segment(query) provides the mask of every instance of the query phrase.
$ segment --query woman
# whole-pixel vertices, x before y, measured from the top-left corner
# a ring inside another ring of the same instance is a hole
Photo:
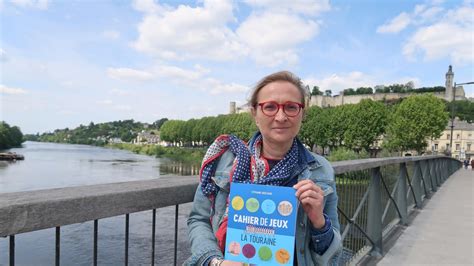
[[[224,260],[223,255],[227,222],[227,200],[232,182],[253,183],[268,185],[291,186],[296,190],[296,196],[301,203],[298,210],[295,243],[295,265],[324,265],[337,263],[337,255],[342,248],[340,237],[337,210],[337,198],[333,169],[327,160],[308,151],[296,137],[301,127],[307,94],[300,79],[290,72],[282,71],[270,75],[262,79],[255,88],[249,101],[252,115],[259,130],[249,142],[248,147],[234,136],[221,136],[209,148],[203,161],[201,172],[201,182],[197,189],[188,222],[189,235],[192,255],[185,264],[210,266],[243,265],[240,263]]]

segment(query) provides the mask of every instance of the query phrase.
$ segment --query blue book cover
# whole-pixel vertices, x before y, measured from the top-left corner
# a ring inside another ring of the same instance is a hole
[[[246,263],[250,265],[292,265],[294,258],[295,233],[298,202],[295,194],[295,190],[291,187],[268,186],[251,184],[232,183],[229,199],[228,222],[226,241],[225,259],[228,260]]]

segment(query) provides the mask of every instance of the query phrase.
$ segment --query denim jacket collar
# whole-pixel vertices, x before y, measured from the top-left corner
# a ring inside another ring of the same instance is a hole
[[[298,148],[299,152],[299,157],[298,164],[295,166],[294,171],[292,176],[297,176],[306,169],[312,170],[321,167],[321,163],[305,148],[299,139],[297,139]]]

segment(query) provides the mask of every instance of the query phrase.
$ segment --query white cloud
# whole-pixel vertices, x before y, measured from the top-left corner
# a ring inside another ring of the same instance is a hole
[[[121,96],[127,96],[131,94],[129,91],[121,89],[112,89],[108,91],[110,92],[109,93],[114,95]]]
[[[202,91],[206,91],[212,94],[228,93],[239,92],[244,92],[248,90],[248,87],[234,83],[228,84],[216,79],[207,76],[209,70],[202,67],[198,65],[194,66],[193,70],[184,69],[174,66],[166,66],[162,65],[155,68],[156,72],[155,72],[158,77],[171,81],[172,83],[182,85],[188,88],[201,90]]]
[[[419,28],[410,38],[403,48],[403,54],[410,59],[415,59],[421,54],[426,61],[447,57],[450,57],[454,63],[467,64],[474,61],[474,44],[473,40],[474,32],[474,16],[471,15],[474,13],[474,8],[470,7],[463,7],[450,11],[437,23]]]
[[[291,1],[271,0],[246,0],[245,3],[255,8],[263,8],[268,10],[277,11],[288,11],[313,16],[322,12],[330,10],[329,0],[295,0]]]
[[[440,17],[440,13],[445,10],[441,7],[439,7],[435,6],[425,10],[424,11],[419,13],[418,16],[419,14],[420,21],[425,23],[436,19],[439,17]],[[416,14],[416,11],[415,12]]]
[[[122,111],[128,111],[132,110],[132,107],[130,105],[122,104],[117,104],[112,101],[113,100],[108,99],[104,99],[96,102],[97,104],[105,107],[110,109]]]
[[[243,50],[235,35],[225,24],[235,21],[233,14],[233,7],[231,1],[215,1],[205,0],[203,6],[194,8],[186,5],[181,5],[174,9],[166,9],[153,3],[157,12],[153,13],[146,13],[142,21],[138,26],[139,38],[131,45],[139,51],[166,59],[179,60],[195,58],[201,58],[217,60],[228,60],[242,55]]]
[[[192,89],[196,89],[207,92],[211,94],[229,93],[240,92],[244,92],[248,90],[248,87],[234,83],[228,84],[208,76],[210,70],[199,65],[195,65],[193,69],[186,69],[170,65],[158,65],[145,70],[137,70],[129,68],[109,68],[107,70],[109,77],[125,80],[133,80],[142,81],[154,79],[160,79],[166,82],[179,85],[182,87]],[[123,91],[116,90],[108,91],[115,94],[120,94],[124,92]]]
[[[2,84],[0,84],[0,93],[3,94],[7,94],[16,95],[21,94],[25,94],[28,92],[25,90],[20,88],[16,88],[8,87]]]
[[[276,13],[266,12],[261,14],[254,13],[245,20],[236,31],[239,37],[249,48],[251,54],[259,64],[270,66],[275,66],[287,62],[291,64],[296,62],[298,58],[297,53],[295,49],[299,44],[312,38],[318,33],[319,26],[314,20],[306,20],[298,16],[286,13]]]
[[[435,1],[427,5],[417,5],[411,14],[403,12],[389,22],[377,28],[377,33],[397,33],[411,25],[415,27],[415,31],[403,45],[403,54],[410,60],[415,61],[418,57],[422,57],[426,61],[449,57],[453,63],[466,64],[474,61],[474,44],[473,40],[474,32],[474,9],[472,6],[472,1],[465,1],[464,6],[459,6],[447,11]]]
[[[377,29],[377,33],[397,33],[401,31],[407,27],[410,24],[411,20],[410,16],[407,13],[403,12],[389,22],[385,24],[378,27]]]
[[[210,93],[216,95],[214,94],[227,93],[234,93],[245,92],[249,90],[249,87],[234,83],[228,84],[224,84],[220,81],[213,79],[209,79],[204,82],[204,84],[209,84],[211,89],[210,88]]]
[[[331,76],[320,79],[311,78],[307,78],[303,80],[304,84],[308,84],[311,88],[316,85],[323,91],[328,90],[332,90],[333,95],[337,94],[341,91],[348,88],[352,88],[365,87],[369,86],[372,87],[376,84],[371,76],[358,71],[354,71],[346,74],[332,74]]]
[[[149,80],[153,78],[152,74],[146,71],[141,70],[137,70],[129,68],[108,68],[107,71],[108,76],[112,78],[123,80],[135,80],[144,81]]]
[[[197,68],[194,70],[189,70],[181,68],[174,66],[164,65],[160,65],[155,68],[155,73],[159,76],[163,78],[179,81],[177,80],[187,80],[194,81],[200,78],[202,78],[205,73],[208,73],[208,70],[201,68]]]
[[[294,64],[298,59],[297,47],[302,43],[311,39],[318,34],[320,23],[308,17],[330,9],[328,0],[316,1],[307,0],[291,1],[284,1],[266,0],[262,2],[250,1],[246,3],[257,8],[239,24],[232,28],[233,24],[238,23],[233,13],[234,7],[232,1],[226,0],[219,1],[211,0],[204,0],[202,6],[193,7],[185,5],[181,5],[175,8],[157,4],[151,1],[134,1],[134,7],[138,10],[144,12],[144,18],[138,27],[139,37],[132,45],[136,50],[167,60],[177,60],[200,59],[223,61],[237,60],[248,57],[265,66],[274,66],[285,63]]]
[[[1,47],[0,49],[0,62],[6,62],[8,59],[6,52]]]
[[[128,111],[132,110],[132,107],[128,105],[118,105],[114,106],[115,109],[123,111]]]
[[[44,10],[48,8],[49,0],[10,0],[12,4],[13,4],[20,7],[27,8],[33,8],[42,9]]]
[[[97,101],[97,104],[106,105],[112,105],[113,101],[112,103],[112,100],[108,99],[104,99],[104,100]]]
[[[115,40],[119,38],[120,36],[120,32],[113,30],[107,30],[102,33],[103,37],[105,37],[107,39]]]
[[[142,12],[149,13],[160,13],[166,10],[167,9],[163,6],[159,5],[154,2],[154,0],[133,0],[132,6],[137,10]]]

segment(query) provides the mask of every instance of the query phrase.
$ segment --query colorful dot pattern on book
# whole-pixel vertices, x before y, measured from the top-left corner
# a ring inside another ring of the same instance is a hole
[[[226,240],[225,258],[231,261],[240,262],[246,265],[291,265],[294,259],[294,247],[295,240],[297,200],[295,196],[295,190],[288,187],[281,187],[233,183],[229,198],[230,202],[229,206],[227,235]]]

